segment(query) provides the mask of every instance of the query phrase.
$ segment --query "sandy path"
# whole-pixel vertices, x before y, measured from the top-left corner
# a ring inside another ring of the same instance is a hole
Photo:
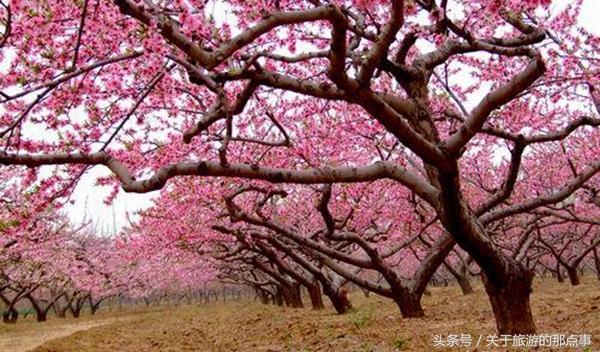
[[[54,324],[45,326],[41,324],[33,330],[3,334],[0,335],[0,352],[23,352],[31,350],[41,345],[50,340],[68,336],[78,331],[86,330],[98,326],[109,324],[114,322],[129,319],[127,318],[107,318],[92,321],[82,322],[67,323],[59,325]]]

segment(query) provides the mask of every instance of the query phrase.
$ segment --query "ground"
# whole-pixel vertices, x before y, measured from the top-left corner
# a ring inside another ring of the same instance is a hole
[[[86,316],[78,320],[52,318],[46,323],[24,321],[12,326],[0,325],[0,351],[25,351],[32,348],[37,352],[49,351],[298,351],[442,351],[447,349],[434,347],[434,335],[471,334],[475,343],[481,334],[484,342],[488,334],[495,334],[491,309],[481,286],[477,286],[475,295],[463,296],[458,287],[432,288],[431,294],[423,299],[427,317],[422,319],[402,319],[397,308],[389,300],[372,295],[366,299],[360,292],[353,293],[352,298],[356,311],[346,315],[336,315],[331,308],[321,311],[264,306],[254,300],[205,305],[196,304],[112,312],[104,311],[94,317]],[[567,283],[560,284],[552,280],[536,280],[532,300],[534,314],[539,333],[592,335],[592,346],[579,351],[600,351],[600,281],[587,277],[579,287],[572,287]],[[503,351],[507,349],[474,348],[453,350]],[[517,351],[541,351],[545,349],[521,349]],[[570,351],[564,348],[557,351]]]

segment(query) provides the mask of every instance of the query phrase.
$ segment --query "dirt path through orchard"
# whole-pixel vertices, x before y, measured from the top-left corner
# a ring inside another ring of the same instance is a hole
[[[4,333],[0,334],[0,352],[22,352],[29,351],[51,340],[71,335],[76,332],[89,329],[93,327],[105,325],[116,322],[131,319],[128,317],[117,317],[113,318],[107,318],[96,320],[77,322],[70,322],[63,324],[55,324],[49,325],[41,324],[34,330],[29,329],[22,331]]]

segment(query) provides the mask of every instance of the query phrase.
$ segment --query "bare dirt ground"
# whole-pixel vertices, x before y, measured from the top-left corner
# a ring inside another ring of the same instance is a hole
[[[120,322],[126,321],[137,318],[139,315],[153,313],[149,310],[132,309],[128,311],[102,311],[98,314],[94,316],[86,315],[76,319],[71,317],[64,319],[58,319],[50,316],[47,322],[39,323],[35,321],[34,317],[30,316],[24,319],[20,319],[18,323],[13,325],[9,324],[0,324],[0,352],[15,352],[28,351],[32,350],[48,341],[69,336],[79,331],[84,331],[94,327]]]
[[[108,318],[94,321],[82,322],[76,322],[61,324],[48,325],[40,324],[33,329],[0,336],[0,351],[23,352],[31,350],[47,341],[53,340],[59,338],[69,336],[76,332],[86,330],[94,327],[109,324],[120,320],[118,318]]]
[[[34,351],[125,351],[245,351],[443,351],[448,349],[434,348],[433,339],[436,334],[470,334],[475,337],[495,333],[491,309],[481,286],[476,286],[476,294],[464,297],[457,287],[433,288],[432,295],[423,298],[427,317],[422,319],[402,319],[396,307],[389,300],[373,296],[366,298],[358,292],[351,297],[357,310],[346,315],[336,315],[331,308],[321,311],[307,309],[290,309],[240,301],[226,304],[196,305],[185,305],[177,307],[164,307],[145,312],[111,314],[104,313],[96,318],[86,316],[77,324],[72,320],[53,319],[47,323],[23,322],[11,327],[0,327],[0,351],[21,351],[38,346]],[[554,349],[558,351],[600,351],[600,281],[587,277],[581,286],[572,287],[567,283],[560,284],[552,280],[536,280],[532,302],[533,309],[539,333],[568,334],[592,334],[592,346],[586,349]],[[454,351],[504,351],[506,348],[494,348],[467,349],[463,347]],[[530,349],[522,348],[515,351],[549,351],[552,349]]]

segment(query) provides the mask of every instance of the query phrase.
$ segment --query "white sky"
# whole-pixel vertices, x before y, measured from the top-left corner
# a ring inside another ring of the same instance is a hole
[[[107,206],[104,201],[111,192],[111,188],[95,186],[96,177],[108,175],[108,171],[102,167],[93,167],[81,180],[75,190],[72,198],[75,204],[66,205],[65,210],[74,223],[79,223],[84,219],[90,220],[98,226],[98,230],[105,234],[112,233],[119,230],[128,224],[127,218],[132,216],[136,211],[152,206],[152,199],[158,195],[158,191],[146,194],[137,194],[120,192],[111,206]],[[600,35],[600,21],[597,17],[600,13],[600,0],[584,0],[583,7],[579,20],[584,27],[596,35]],[[569,0],[558,0],[554,6],[558,6],[569,2]],[[215,14],[220,13],[219,9],[215,9]]]

